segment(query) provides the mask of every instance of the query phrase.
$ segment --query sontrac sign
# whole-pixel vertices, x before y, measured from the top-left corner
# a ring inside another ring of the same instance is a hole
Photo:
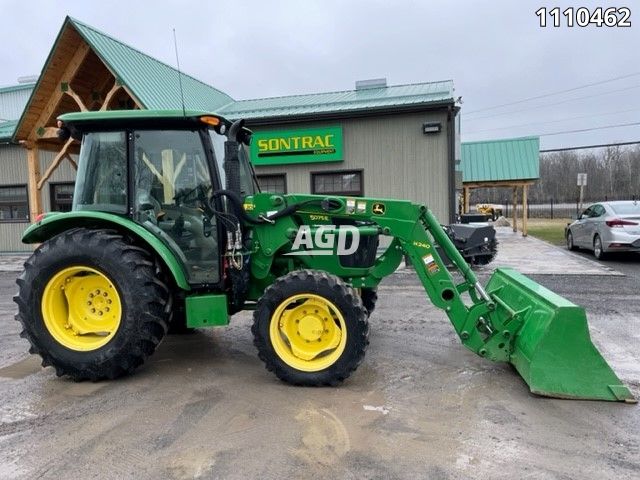
[[[315,233],[309,225],[304,225],[299,227],[290,252],[284,255],[335,255],[344,256],[353,254],[358,250],[360,238],[360,233],[357,227],[350,225],[344,225],[337,227],[334,225],[322,225],[315,227]],[[351,241],[347,247],[349,238]]]

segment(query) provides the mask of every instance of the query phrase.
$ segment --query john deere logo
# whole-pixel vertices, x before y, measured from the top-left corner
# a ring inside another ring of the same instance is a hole
[[[382,203],[374,203],[372,206],[372,212],[377,215],[383,215],[385,212],[385,205]]]

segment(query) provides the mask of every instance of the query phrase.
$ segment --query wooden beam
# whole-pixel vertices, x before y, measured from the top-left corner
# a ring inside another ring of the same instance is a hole
[[[463,213],[469,213],[469,200],[471,187],[465,186],[463,189]]]
[[[41,190],[44,184],[49,178],[59,165],[67,155],[68,157],[67,150],[75,139],[69,138],[63,147],[54,159],[47,169],[44,174],[37,183],[37,189]]]
[[[528,185],[533,185],[535,182],[535,180],[514,180],[510,181],[483,182],[464,182],[463,186],[467,186],[475,188],[487,188],[508,187]]]
[[[173,182],[174,174],[174,169],[173,150],[169,149],[161,151],[162,169],[164,203],[169,204],[174,201],[175,193],[175,183]]]
[[[514,185],[512,194],[513,216],[513,232],[517,232],[517,205],[518,201],[517,186],[516,188]]]
[[[527,199],[527,195],[528,187],[529,186],[525,185],[522,187],[523,191],[522,197],[523,213],[523,222],[522,235],[526,237],[527,235],[527,222],[528,218],[527,205],[528,207]]]
[[[30,142],[25,144],[27,151],[28,175],[29,214],[30,221],[34,222],[36,217],[42,212],[42,197],[38,185],[40,178],[40,170],[38,149],[35,144]]]
[[[41,113],[36,121],[32,130],[27,137],[33,140],[37,139],[37,132],[39,128],[44,128],[52,115],[54,114],[57,107],[64,94],[62,90],[62,83],[69,83],[74,77],[90,50],[90,48],[87,43],[83,41],[77,49],[64,71],[61,75],[56,83],[57,86],[47,102]]]
[[[39,139],[50,139],[57,138],[58,127],[46,127],[46,128],[38,129],[38,135]]]
[[[87,107],[85,106],[83,101],[82,100],[79,95],[74,92],[70,85],[69,84],[64,92],[64,93],[74,99],[76,103],[79,107],[82,112],[84,112],[88,111]]]
[[[114,85],[113,86],[107,94],[100,108],[100,111],[104,111],[108,109],[108,106],[113,97],[118,91],[118,90],[123,86],[118,83],[117,77],[114,81]]]

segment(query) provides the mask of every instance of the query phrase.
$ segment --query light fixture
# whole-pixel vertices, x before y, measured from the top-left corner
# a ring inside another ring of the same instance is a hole
[[[435,123],[423,123],[422,127],[423,133],[424,134],[432,134],[439,133],[441,130],[441,123],[437,122]]]

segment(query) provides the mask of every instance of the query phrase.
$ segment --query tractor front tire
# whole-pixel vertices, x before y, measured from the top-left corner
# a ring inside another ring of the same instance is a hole
[[[154,260],[146,250],[132,244],[120,234],[111,230],[78,228],[61,233],[39,246],[25,264],[23,272],[17,280],[19,292],[13,299],[19,305],[16,319],[23,325],[21,336],[31,343],[30,353],[41,355],[43,366],[53,366],[58,376],[67,375],[76,381],[110,379],[131,373],[152,354],[166,333],[171,305],[171,295]]]
[[[265,364],[266,368],[282,380],[291,384],[307,386],[334,386],[345,380],[363,360],[368,343],[368,331],[367,313],[357,292],[337,277],[321,271],[297,270],[277,279],[265,292],[257,304],[252,330],[259,357]]]

